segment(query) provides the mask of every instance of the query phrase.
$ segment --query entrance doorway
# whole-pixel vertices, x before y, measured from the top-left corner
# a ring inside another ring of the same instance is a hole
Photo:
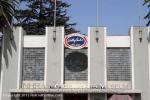
[[[86,94],[64,94],[63,99],[64,100],[88,100],[88,95]]]

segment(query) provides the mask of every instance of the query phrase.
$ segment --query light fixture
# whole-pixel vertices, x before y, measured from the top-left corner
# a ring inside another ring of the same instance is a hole
[[[53,40],[55,43],[56,39],[56,28],[54,28],[53,33]]]
[[[98,37],[99,31],[98,30],[94,31],[96,32],[96,39],[95,37],[97,44],[99,40],[99,35]]]
[[[142,31],[140,27],[139,32],[139,39],[141,43],[142,41]]]

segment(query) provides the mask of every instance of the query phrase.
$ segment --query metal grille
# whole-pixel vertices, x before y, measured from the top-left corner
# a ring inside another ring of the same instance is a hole
[[[107,80],[110,81],[130,81],[131,79],[131,63],[130,59],[131,61],[130,52],[130,48],[107,48]]]
[[[23,80],[34,80],[32,81],[39,80],[44,80],[44,70],[45,54],[45,49],[43,48],[24,48],[23,53],[24,57],[23,55]]]

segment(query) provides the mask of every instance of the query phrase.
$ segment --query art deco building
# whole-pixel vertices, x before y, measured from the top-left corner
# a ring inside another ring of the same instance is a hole
[[[65,35],[63,27],[57,27],[56,30],[52,27],[47,27],[45,35],[26,35],[25,31],[20,27],[16,27],[12,34],[6,34],[3,36],[2,49],[1,67],[0,78],[0,100],[149,100],[150,98],[150,31],[150,27],[130,27],[128,36],[107,36],[107,31],[106,27],[89,27],[87,35],[76,33],[68,35]]]

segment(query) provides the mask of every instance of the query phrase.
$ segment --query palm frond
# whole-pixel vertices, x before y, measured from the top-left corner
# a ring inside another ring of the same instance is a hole
[[[3,18],[0,20],[1,22],[0,23],[1,23],[0,27],[4,27],[6,25],[11,28],[12,16],[13,18],[14,14],[15,8],[17,4],[19,1],[17,0],[0,0],[0,18]],[[5,20],[2,20],[3,19]]]

